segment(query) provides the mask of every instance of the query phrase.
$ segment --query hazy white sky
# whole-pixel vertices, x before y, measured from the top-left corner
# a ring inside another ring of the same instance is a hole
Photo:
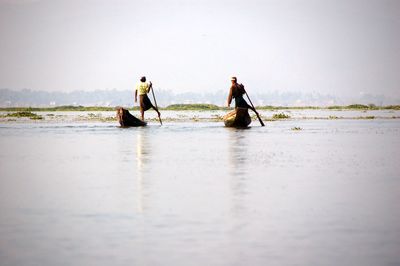
[[[273,90],[330,93],[336,95],[366,93],[383,94],[396,97],[400,97],[400,1],[372,0],[297,0],[268,0],[260,1],[248,0],[234,1],[200,0],[116,1],[0,0],[0,88],[26,88],[54,91],[58,90],[131,89],[141,75],[146,75],[158,88],[169,89],[177,92],[188,91],[211,91],[229,88],[229,77],[234,74],[249,90],[260,92]]]

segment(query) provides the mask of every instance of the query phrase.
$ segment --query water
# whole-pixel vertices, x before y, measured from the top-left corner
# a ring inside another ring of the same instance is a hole
[[[113,123],[55,123],[41,122],[0,124],[0,265],[400,265],[400,165],[400,123],[398,119],[344,120],[299,120],[268,122],[266,127],[259,127],[255,121],[252,128],[245,130],[225,129],[221,123],[167,123],[161,127],[154,123],[145,128],[120,129]],[[295,127],[302,127],[300,131],[290,130]]]
[[[378,119],[400,119],[400,110],[340,110],[318,109],[285,109],[283,110],[259,110],[260,115],[266,119],[272,118],[274,114],[283,113],[290,116],[293,119],[328,119],[332,118],[339,119],[355,119],[371,117]],[[38,122],[65,123],[80,122],[82,123],[95,122],[105,118],[115,119],[116,113],[115,111],[42,111],[40,112],[33,112],[43,117],[43,119]],[[162,120],[169,122],[185,122],[202,121],[213,122],[227,113],[227,110],[213,110],[191,111],[180,111],[162,110]],[[0,123],[5,122],[10,119],[15,121],[15,118],[2,116],[13,112],[0,111]],[[146,119],[151,119],[154,121],[158,121],[157,113],[153,111],[150,111],[145,114]],[[19,118],[17,122],[27,123],[27,121],[32,122],[29,117]],[[136,110],[131,113],[140,118],[140,112]],[[250,115],[255,115],[251,111]]]

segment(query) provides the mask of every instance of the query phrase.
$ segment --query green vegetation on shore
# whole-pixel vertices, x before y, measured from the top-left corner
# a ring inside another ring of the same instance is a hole
[[[299,107],[277,106],[257,106],[256,108],[259,110],[272,110],[270,111],[279,110],[307,110],[311,109],[340,110],[400,110],[400,105],[378,106],[372,104],[368,105],[356,104],[344,106],[330,106],[326,107],[310,106]],[[88,106],[78,106],[66,105],[68,106],[44,107],[10,107],[0,108],[0,111],[19,112],[35,112],[46,111],[50,112],[57,111],[115,111],[116,107]],[[164,110],[182,111],[191,110],[206,111],[209,110],[227,110],[228,108],[215,105],[211,104],[174,104],[159,109]],[[128,110],[136,110],[140,109],[136,106],[134,107],[129,107]]]
[[[174,105],[170,105],[165,108],[163,108],[161,109],[168,110],[219,110],[224,109],[216,105],[210,104],[172,104]]]
[[[257,109],[264,110],[289,110],[287,109],[296,110],[305,110],[316,109],[320,110],[324,109],[331,110],[400,110],[400,105],[399,105],[377,106],[373,104],[366,105],[360,104],[351,104],[353,105],[339,106],[330,106],[326,107],[312,106],[294,106],[290,107],[286,106],[261,106],[257,107]]]
[[[22,112],[43,111],[52,111],[50,112],[57,111],[113,111],[117,108],[113,107],[109,107],[93,106],[78,106],[68,105],[66,106],[46,107],[14,107],[0,108],[0,111],[11,111]]]
[[[18,118],[27,117],[33,120],[39,120],[43,119],[43,117],[37,114],[33,113],[29,111],[20,111],[22,112],[10,113],[6,114],[5,117],[13,117]]]

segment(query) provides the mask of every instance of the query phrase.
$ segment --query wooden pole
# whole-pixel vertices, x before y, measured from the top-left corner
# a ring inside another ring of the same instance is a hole
[[[256,114],[259,121],[261,125],[261,126],[265,126],[265,125],[261,119],[252,102],[249,96],[248,95],[246,89],[245,91],[246,95],[251,105],[255,111]]]
[[[155,105],[155,106],[158,111],[158,108],[154,92],[152,85],[151,84],[151,89]],[[158,115],[159,120],[161,125],[162,125],[162,121],[160,115]]]

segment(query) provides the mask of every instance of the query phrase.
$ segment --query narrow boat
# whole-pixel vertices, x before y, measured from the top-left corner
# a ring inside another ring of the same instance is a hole
[[[123,127],[133,127],[146,126],[147,123],[137,118],[131,114],[130,113],[128,110],[121,107],[118,107],[117,110],[117,118],[122,128]]]
[[[251,123],[251,118],[248,112],[248,108],[244,108],[238,107],[232,111],[227,114],[223,117],[224,123],[226,127],[245,128]]]

